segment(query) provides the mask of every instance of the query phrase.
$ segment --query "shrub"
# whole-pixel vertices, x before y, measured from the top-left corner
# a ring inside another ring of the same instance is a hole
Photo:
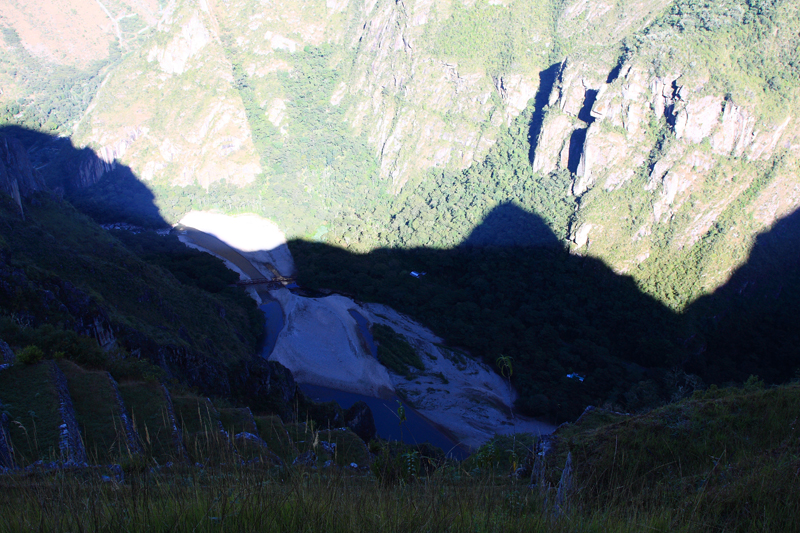
[[[27,346],[17,353],[17,360],[23,364],[28,365],[36,364],[37,363],[44,359],[44,353],[42,349],[37,346],[33,345]]]

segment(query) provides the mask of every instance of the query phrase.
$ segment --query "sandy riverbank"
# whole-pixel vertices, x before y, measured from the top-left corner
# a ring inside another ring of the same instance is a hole
[[[277,361],[289,368],[297,381],[375,397],[385,397],[394,393],[393,382],[387,370],[368,352],[360,335],[357,323],[347,310],[357,306],[352,300],[340,295],[333,295],[323,298],[308,298],[297,296],[286,289],[271,290],[270,295],[281,303],[286,319],[286,325],[279,335],[270,359]]]
[[[547,423],[512,414],[512,408],[517,396],[512,386],[503,378],[486,365],[465,354],[444,348],[443,341],[422,325],[387,306],[378,304],[365,304],[360,312],[371,322],[385,324],[404,336],[422,358],[425,370],[414,373],[414,378],[410,380],[398,375],[390,374],[397,392],[408,400],[421,414],[453,435],[462,443],[472,448],[478,447],[496,434],[526,433],[539,434],[549,434],[556,428]]]

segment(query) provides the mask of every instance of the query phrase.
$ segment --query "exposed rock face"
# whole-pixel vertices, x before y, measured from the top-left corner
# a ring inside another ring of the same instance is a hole
[[[584,129],[588,126],[583,122],[578,120],[576,116],[558,112],[556,107],[547,114],[539,136],[533,164],[534,171],[549,173],[564,169],[568,169],[570,160],[570,151],[571,145],[570,140],[576,130]]]
[[[624,270],[648,254],[649,236],[675,219],[676,246],[694,243],[735,198],[713,180],[724,171],[736,174],[736,187],[755,176],[739,168],[769,162],[785,151],[794,162],[798,154],[797,118],[767,109],[758,90],[722,89],[716,71],[677,38],[663,40],[661,19],[672,0],[625,2],[570,0],[514,11],[524,2],[405,0],[275,2],[267,9],[257,0],[200,1],[175,0],[146,22],[157,27],[138,51],[132,45],[126,58],[110,72],[77,130],[76,140],[97,150],[82,163],[76,183],[89,186],[120,161],[129,166],[139,178],[159,184],[211,186],[221,180],[240,185],[262,180],[270,191],[295,198],[343,185],[282,170],[282,164],[260,159],[249,128],[256,127],[259,146],[297,148],[305,141],[292,114],[294,95],[285,80],[307,71],[308,46],[334,50],[325,56],[326,68],[337,72],[337,84],[319,83],[321,106],[343,111],[346,134],[330,154],[356,140],[361,151],[364,140],[376,159],[379,176],[374,188],[396,192],[431,168],[462,168],[483,159],[501,131],[541,88],[550,87],[541,76],[550,66],[559,70],[537,138],[532,168],[541,173],[570,170],[574,176],[571,192],[582,200],[580,220],[594,224],[592,248]],[[480,17],[497,9],[524,22],[524,35],[501,65],[488,64],[477,39],[462,42],[466,13],[478,9]],[[767,214],[791,210],[781,194],[768,198],[759,194],[758,223],[769,223]],[[609,193],[631,187],[628,196],[647,204],[648,220],[622,214],[630,206]],[[320,226],[337,215],[317,197]],[[570,57],[563,61],[555,42],[569,43]],[[792,171],[777,169],[775,178],[788,185]],[[599,223],[612,210],[620,223]],[[629,47],[623,40],[632,36],[641,46]]]
[[[118,161],[125,163],[143,180],[163,179],[174,185],[200,184],[204,187],[223,179],[232,184],[250,184],[261,171],[261,165],[253,144],[242,100],[233,84],[232,69],[217,35],[215,19],[208,5],[173,2],[163,11],[153,43],[148,49],[135,52],[106,80],[86,116],[77,129],[75,138],[78,144],[92,146],[98,155],[87,157],[81,168],[79,183],[84,186],[94,183]]]
[[[98,182],[106,172],[110,172],[114,167],[114,161],[107,161],[101,158],[91,149],[84,150],[85,155],[79,164],[76,180],[69,184],[77,188],[83,188],[88,187]]]
[[[101,147],[96,151],[89,149],[83,149],[83,156],[80,160],[76,179],[69,183],[70,186],[78,188],[88,187],[98,182],[104,174],[114,169],[118,161],[123,158],[128,148],[138,140],[146,135],[148,130],[146,127],[135,127],[127,130],[125,135],[112,143]]]
[[[347,72],[346,78],[331,99],[331,104],[346,106],[346,116],[355,136],[365,135],[378,158],[382,180],[396,191],[411,177],[431,167],[448,166],[462,168],[483,157],[501,129],[525,107],[538,88],[537,71],[513,71],[490,75],[481,67],[467,67],[441,59],[423,43],[428,28],[439,28],[448,18],[450,10],[427,0],[400,3],[388,2],[315,2],[302,6],[278,4],[266,13],[255,0],[234,0],[223,7],[208,3],[173,2],[162,12],[157,37],[140,52],[125,61],[104,86],[78,132],[79,143],[101,149],[116,145],[126,136],[126,128],[145,128],[148,132],[125,152],[124,162],[146,180],[162,177],[179,186],[197,182],[205,187],[221,179],[240,184],[251,182],[262,169],[249,133],[247,117],[232,84],[231,65],[223,47],[239,54],[250,85],[259,93],[264,116],[284,134],[285,97],[275,93],[274,80],[264,84],[270,72],[292,70],[280,54],[300,52],[306,44],[316,46],[328,42],[344,45],[354,56],[336,67]],[[199,108],[186,107],[186,102],[202,102]],[[251,14],[243,24],[242,12]],[[221,42],[224,31],[231,40]]]
[[[66,464],[83,466],[87,464],[87,458],[75,412],[65,377],[55,361],[51,362],[53,379],[58,395],[59,410],[61,418],[59,445],[62,459]]]
[[[28,197],[32,192],[45,189],[45,185],[41,177],[32,166],[24,146],[15,138],[0,134],[0,190],[11,196],[22,211],[22,198]]]
[[[626,181],[634,174],[637,165],[624,164],[633,156],[636,163],[641,164],[644,158],[642,154],[631,154],[631,147],[628,143],[625,135],[614,132],[603,132],[599,126],[594,126],[589,127],[580,161],[577,167],[576,178],[572,191],[575,196],[581,196],[602,177],[606,177],[602,185],[606,188],[611,188]]]
[[[417,1],[402,5],[385,2],[372,3],[360,14],[357,52],[350,80],[343,89],[353,99],[347,113],[355,132],[365,132],[380,159],[381,177],[389,180],[393,189],[397,190],[412,176],[427,168],[446,166],[462,168],[483,157],[496,138],[497,128],[508,124],[526,105],[535,94],[539,84],[535,76],[520,72],[491,76],[477,69],[466,70],[457,63],[443,61],[416,43],[423,42],[425,28],[443,23],[433,2]]]
[[[692,143],[697,144],[710,135],[712,131],[719,122],[721,108],[720,103],[722,99],[716,96],[710,95],[691,101],[681,110],[677,113],[675,126],[674,129],[676,138],[680,139],[684,137]]]
[[[709,229],[720,214],[750,185],[758,170],[748,162],[771,160],[782,149],[795,158],[799,152],[791,130],[792,117],[786,117],[778,124],[759,124],[751,111],[720,94],[707,94],[706,85],[708,80],[692,72],[656,76],[634,58],[619,68],[619,76],[606,84],[585,73],[592,71],[575,61],[565,61],[550,97],[534,159],[534,169],[549,173],[575,164],[572,194],[581,197],[581,228],[571,230],[576,247],[588,246],[590,231],[594,254],[618,258],[620,244],[629,238],[631,248],[625,252],[632,265],[650,256],[649,237],[657,224],[670,224],[674,216],[691,206],[693,217],[675,228],[674,245],[679,248],[694,243]],[[646,199],[651,214],[649,219],[640,219],[623,238],[619,223],[609,223],[609,214],[618,211],[622,225],[631,225],[624,217],[629,206],[608,198],[607,192],[621,187],[634,187],[630,195]],[[578,143],[582,123],[586,129],[583,141]],[[779,179],[787,169],[775,172],[772,179]],[[647,180],[633,179],[647,174]]]
[[[681,76],[659,77],[648,75],[635,62],[622,67],[620,78],[599,88],[590,112],[593,122],[589,127],[580,153],[573,193],[578,197],[597,184],[606,189],[613,189],[633,177],[637,168],[643,164],[652,147],[652,132],[645,131],[660,120],[665,120],[671,129],[668,135],[678,141],[667,154],[663,154],[653,162],[650,187],[654,187],[653,180],[665,180],[669,169],[680,161],[698,157],[691,147],[708,139],[714,155],[767,159],[774,154],[779,139],[791,118],[763,133],[755,129],[755,119],[748,111],[719,95],[704,95],[702,83],[690,89],[692,81]],[[550,140],[537,149],[535,168],[550,171],[557,169],[565,140],[572,131],[558,112],[548,111],[542,137],[558,138],[561,142]],[[569,71],[573,64],[566,61],[561,76],[561,83],[552,91],[551,104],[574,116],[581,87],[575,88],[577,76]],[[675,196],[675,183],[665,184],[669,204]],[[715,166],[714,161],[703,165],[706,172]]]
[[[720,155],[732,155],[736,157],[741,157],[752,140],[755,123],[755,118],[746,110],[736,105],[731,101],[726,100],[721,122],[721,126],[711,138],[711,145],[714,152]]]
[[[164,73],[181,75],[186,70],[188,61],[199,52],[211,39],[211,35],[200,18],[196,13],[186,24],[181,27],[180,32],[162,49],[157,46],[148,51],[147,62],[157,60]],[[171,24],[172,13],[168,12],[159,25],[159,30]]]

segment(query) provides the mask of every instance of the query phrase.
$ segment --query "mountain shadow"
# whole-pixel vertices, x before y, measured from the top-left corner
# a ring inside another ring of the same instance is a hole
[[[747,262],[737,269],[725,285],[694,302],[683,314],[676,314],[640,290],[630,277],[618,275],[598,259],[572,255],[545,232],[546,226],[538,216],[504,203],[454,249],[378,249],[366,254],[353,254],[340,248],[298,240],[290,242],[302,284],[346,291],[364,300],[386,303],[426,324],[451,345],[461,347],[493,364],[500,355],[513,357],[513,380],[520,395],[516,406],[524,413],[558,422],[576,418],[587,404],[606,404],[619,409],[636,410],[691,392],[697,385],[742,383],[754,374],[769,383],[782,383],[800,376],[800,210],[777,222],[770,230],[758,236]],[[427,272],[421,279],[409,275],[410,271]]]
[[[688,371],[699,374],[709,383],[740,382],[755,374],[769,383],[780,383],[800,376],[800,243],[800,209],[773,224],[772,228],[757,237],[747,262],[735,270],[728,282],[711,294],[698,299],[686,312],[687,318],[698,325],[699,337],[695,342],[696,347],[686,365]]]
[[[386,303],[425,324],[452,346],[463,348],[493,365],[501,355],[513,358],[513,381],[519,393],[518,406],[523,413],[556,421],[575,419],[589,403],[630,410],[648,407],[688,391],[699,383],[692,373],[707,383],[741,382],[753,373],[775,384],[795,377],[800,361],[796,323],[800,312],[800,216],[797,211],[757,238],[750,257],[719,290],[694,302],[683,315],[676,314],[638,288],[632,278],[617,274],[600,260],[570,254],[539,216],[508,202],[497,206],[460,244],[450,249],[379,249],[360,255],[331,245],[295,240],[289,243],[299,274],[299,282],[307,288],[326,288],[353,294],[359,299]],[[100,221],[125,221],[154,228],[163,223],[149,189],[127,168],[102,162],[95,154],[75,149],[69,141],[27,131],[22,134],[37,169],[54,190],[61,190],[80,209]],[[189,342],[176,330],[174,347],[186,342],[194,348],[170,352],[157,343],[148,348],[153,360],[164,364],[165,353],[175,360],[165,366],[197,383],[212,383],[220,375],[213,356],[193,360],[188,354],[220,351],[207,343]],[[152,243],[129,244],[143,255]],[[147,306],[159,300],[151,295],[142,300]],[[91,183],[82,180],[93,173],[100,178]],[[425,277],[410,276],[411,271],[426,272]],[[165,312],[163,305],[152,312],[159,316]]]
[[[687,356],[681,344],[685,335],[680,318],[659,302],[641,292],[631,278],[617,274],[599,260],[569,254],[540,217],[511,204],[501,204],[458,246],[451,249],[378,249],[363,255],[332,246],[299,240],[290,241],[301,285],[345,291],[365,300],[386,303],[429,326],[452,346],[462,348],[494,365],[500,355],[513,358],[513,380],[520,396],[516,406],[527,415],[562,421],[576,418],[587,405],[608,403],[619,408],[634,409],[657,403],[672,394],[665,374]],[[420,278],[409,275],[413,271],[427,273]]]

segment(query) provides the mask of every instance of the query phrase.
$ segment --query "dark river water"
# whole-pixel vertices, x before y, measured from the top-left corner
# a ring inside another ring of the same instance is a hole
[[[263,300],[259,308],[265,316],[265,335],[261,352],[262,357],[268,358],[274,349],[279,335],[284,326],[284,316],[279,302],[275,300],[265,291],[258,291],[259,297]]]
[[[354,393],[345,392],[320,386],[305,384],[300,384],[300,388],[312,399],[318,401],[335,401],[343,408],[348,408],[358,401],[365,401],[372,411],[378,436],[388,440],[398,440],[410,444],[419,444],[427,442],[444,450],[449,457],[460,460],[464,459],[470,454],[459,446],[407,404],[403,403],[406,419],[401,428],[397,412],[399,398],[395,397],[387,399],[376,398]]]

